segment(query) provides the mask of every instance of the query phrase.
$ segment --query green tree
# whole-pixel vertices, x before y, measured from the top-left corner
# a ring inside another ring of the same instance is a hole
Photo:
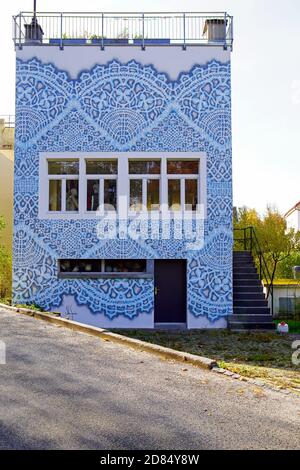
[[[293,267],[296,266],[300,266],[300,251],[295,251],[291,252],[290,256],[281,261],[278,267],[276,273],[276,277],[279,278],[291,279],[293,276]]]
[[[270,276],[272,281],[279,275],[282,262],[286,265],[290,261],[293,254],[300,254],[300,233],[293,230],[287,230],[285,218],[279,212],[275,207],[268,206],[264,215],[260,216],[255,209],[250,209],[243,207],[238,210],[238,216],[237,220],[234,224],[235,228],[240,228],[253,226],[256,232],[259,244],[267,264]]]
[[[300,233],[291,229],[287,230],[285,218],[279,213],[277,209],[268,206],[263,218],[261,218],[257,227],[257,233],[259,242],[263,253],[267,261],[272,282],[276,276],[276,272],[281,262],[287,259],[291,256],[291,253],[299,251],[300,247]]]
[[[253,227],[257,227],[260,221],[260,219],[259,215],[255,209],[251,209],[246,207],[246,206],[237,209],[237,218],[234,223],[235,228],[243,228],[253,226]]]

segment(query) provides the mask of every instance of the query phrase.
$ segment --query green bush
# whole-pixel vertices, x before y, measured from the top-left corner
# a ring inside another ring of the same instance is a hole
[[[12,256],[8,249],[0,242],[0,298],[8,300],[11,299],[12,291]],[[5,227],[5,222],[2,216],[0,216],[0,233]]]

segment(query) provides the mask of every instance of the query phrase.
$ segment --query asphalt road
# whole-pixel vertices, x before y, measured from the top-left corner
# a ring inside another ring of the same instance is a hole
[[[0,309],[0,340],[5,341],[7,349],[7,364],[0,366],[0,449],[150,449],[300,449],[300,399],[270,391],[190,366],[165,361],[149,354],[135,351],[126,347],[39,321],[34,319]]]

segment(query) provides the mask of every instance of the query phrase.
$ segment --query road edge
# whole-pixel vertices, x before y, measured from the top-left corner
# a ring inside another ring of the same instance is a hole
[[[213,370],[218,369],[218,365],[216,361],[212,359],[179,351],[125,336],[97,327],[84,324],[59,317],[52,313],[41,312],[25,308],[16,307],[0,303],[0,308],[4,308],[12,311],[18,313],[42,320],[60,327],[64,327],[76,331],[92,335],[104,340],[122,344],[137,350],[148,352],[165,359],[171,359],[182,363],[191,364],[195,366],[209,370]]]

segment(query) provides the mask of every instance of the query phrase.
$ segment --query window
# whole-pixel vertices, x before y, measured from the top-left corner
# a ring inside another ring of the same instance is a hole
[[[101,272],[102,268],[101,267],[101,260],[89,259],[60,259],[59,262],[60,273],[84,273],[95,272],[93,273]]]
[[[199,160],[174,160],[168,159],[167,162],[168,196],[168,206],[170,210],[176,211],[184,209],[193,211],[197,210],[199,188],[198,190],[199,172]]]
[[[101,160],[97,159],[92,160],[88,159],[86,161],[87,189],[87,211],[96,211],[99,207],[108,210],[117,210],[117,181],[118,165],[117,160]]]
[[[300,310],[300,299],[295,297],[279,297],[279,315],[283,316],[285,319],[292,318],[296,318],[298,314],[299,316]]]
[[[160,184],[161,162],[160,160],[129,160],[129,206],[131,211],[141,211],[144,207],[148,210],[158,210],[160,205]]]
[[[49,199],[49,211],[57,212],[61,211],[66,212],[78,212],[79,200],[79,186],[78,182],[79,174],[79,159],[69,159],[67,160],[48,160],[48,177]]]
[[[147,260],[143,259],[69,259],[60,259],[58,262],[58,269],[60,277],[80,277],[81,275],[85,277],[100,275],[99,277],[117,277],[121,274],[126,277],[132,274],[150,274],[147,270]]]
[[[113,272],[117,273],[132,272],[146,272],[146,260],[141,260],[135,259],[133,260],[104,260],[105,272]]]
[[[198,212],[203,209],[205,218],[206,184],[206,159],[205,154],[160,152],[104,152],[100,153],[68,152],[62,153],[40,153],[39,215],[40,219],[49,218],[95,218],[98,209],[110,216],[115,217],[114,212],[120,211],[126,218],[125,209],[129,208],[129,217],[134,217],[141,212],[152,211],[154,219],[157,215],[170,211],[168,217],[179,215],[182,210]]]

